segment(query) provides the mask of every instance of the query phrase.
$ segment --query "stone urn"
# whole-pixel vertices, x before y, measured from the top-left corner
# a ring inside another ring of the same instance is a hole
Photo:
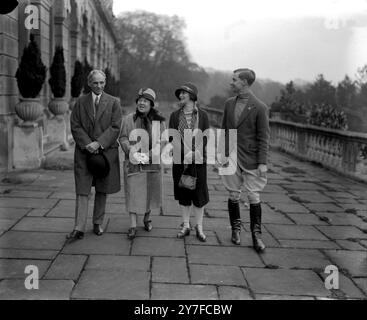
[[[66,113],[69,108],[69,106],[65,98],[54,98],[49,102],[48,107],[49,111],[56,116],[60,116]]]
[[[15,105],[15,111],[18,117],[24,121],[22,124],[24,126],[34,126],[36,121],[37,120],[42,116],[43,112],[43,108],[41,104],[40,103],[40,99],[38,98],[20,98],[20,102],[19,103]]]

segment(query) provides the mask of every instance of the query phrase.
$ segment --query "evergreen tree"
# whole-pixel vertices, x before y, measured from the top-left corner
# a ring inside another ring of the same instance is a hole
[[[60,98],[65,96],[66,86],[66,73],[63,49],[61,46],[57,46],[55,50],[55,55],[54,53],[53,61],[50,68],[50,74],[51,76],[49,80],[49,84],[51,88],[51,90],[55,98]]]
[[[41,90],[46,77],[46,67],[43,63],[41,59],[41,54],[38,46],[34,38],[34,34],[30,34],[30,41],[28,45],[24,50],[21,59],[20,64],[15,75],[17,79],[18,87],[21,94],[24,98],[36,98]]]

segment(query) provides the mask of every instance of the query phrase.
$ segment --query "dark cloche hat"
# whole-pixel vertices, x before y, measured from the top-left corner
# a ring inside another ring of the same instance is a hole
[[[198,90],[196,86],[194,84],[190,83],[186,83],[182,85],[175,91],[175,95],[179,100],[179,95],[181,91],[183,91],[187,92],[191,94],[195,97],[195,100],[197,100]]]
[[[94,177],[99,178],[104,178],[109,174],[110,170],[110,166],[109,162],[107,158],[102,150],[101,150],[96,154],[91,154],[91,153],[87,155],[87,167],[89,171]]]

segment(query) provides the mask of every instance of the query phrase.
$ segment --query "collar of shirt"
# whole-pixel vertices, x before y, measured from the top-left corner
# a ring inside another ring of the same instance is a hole
[[[96,102],[96,98],[99,100],[97,100],[99,103],[102,93],[99,95],[97,95],[92,91],[93,102],[95,103]]]
[[[239,94],[237,97],[237,99],[242,100],[248,100],[249,98],[249,93],[241,93],[243,94]]]

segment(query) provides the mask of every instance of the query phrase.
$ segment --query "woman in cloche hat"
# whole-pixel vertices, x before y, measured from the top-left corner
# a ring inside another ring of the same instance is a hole
[[[203,219],[204,207],[209,201],[207,181],[206,154],[206,146],[207,142],[205,136],[203,139],[203,144],[198,147],[187,146],[189,150],[185,155],[184,138],[184,133],[186,129],[193,130],[198,129],[203,132],[210,127],[207,113],[199,107],[197,103],[198,97],[198,91],[195,85],[191,83],[185,83],[175,91],[175,95],[179,101],[179,109],[171,114],[168,127],[179,131],[181,138],[181,146],[178,145],[173,141],[173,152],[181,147],[181,159],[180,163],[174,162],[172,167],[172,171],[174,184],[174,197],[179,203],[182,209],[182,217],[183,221],[182,228],[177,235],[178,238],[183,238],[190,234],[190,215],[193,210],[195,217],[195,224],[196,236],[200,241],[205,242],[206,237],[203,231]],[[196,177],[196,185],[194,191],[182,185],[180,181],[183,174]],[[184,162],[191,162],[191,164],[184,164]]]
[[[160,135],[165,129],[165,118],[160,115],[155,107],[156,94],[151,88],[143,88],[139,90],[136,100],[136,111],[126,116],[123,123],[119,141],[122,148],[125,154],[124,171],[124,179],[126,206],[127,212],[129,212],[131,224],[127,235],[130,240],[134,239],[137,233],[137,214],[144,214],[143,224],[146,231],[151,231],[152,227],[150,216],[151,209],[156,209],[160,207],[161,189],[160,164],[153,164],[151,155],[153,146],[152,145],[152,121],[160,121]],[[140,151],[134,148],[135,142],[129,140],[130,133],[135,129],[144,129],[148,134],[149,140],[140,139],[141,148]]]

